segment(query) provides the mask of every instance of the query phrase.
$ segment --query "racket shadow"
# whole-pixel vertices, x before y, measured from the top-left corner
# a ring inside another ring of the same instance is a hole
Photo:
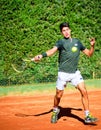
[[[52,111],[52,109],[50,110],[49,111],[37,114],[29,114],[19,113],[15,114],[15,116],[22,117],[24,117],[35,116],[39,116],[51,113]]]

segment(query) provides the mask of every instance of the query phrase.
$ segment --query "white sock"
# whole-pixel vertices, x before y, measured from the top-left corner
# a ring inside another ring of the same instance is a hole
[[[86,117],[87,116],[90,114],[89,110],[85,110],[84,112]]]
[[[54,106],[53,111],[57,112],[58,108],[59,107],[55,107]]]

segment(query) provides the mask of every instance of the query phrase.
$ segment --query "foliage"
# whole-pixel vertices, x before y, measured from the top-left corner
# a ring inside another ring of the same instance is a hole
[[[36,64],[33,63],[29,64],[29,68],[21,74],[15,73],[11,66],[11,64],[15,59],[18,60],[24,57],[32,57],[35,55],[53,47],[56,41],[62,37],[59,30],[59,23],[66,21],[70,22],[70,24],[72,31],[72,36],[80,39],[85,46],[90,47],[89,42],[89,37],[96,37],[96,42],[95,53],[91,59],[89,59],[81,54],[81,58],[79,64],[79,68],[81,69],[82,73],[85,78],[101,78],[101,41],[100,37],[101,19],[101,0],[81,0],[83,1],[77,0],[73,1],[69,0],[1,0],[0,3],[1,6],[0,11],[1,18],[0,21],[1,30],[0,57],[0,84],[4,85],[9,84],[17,84],[37,82],[48,82],[56,80],[57,72],[57,60],[58,54],[54,55],[53,57],[47,58]]]

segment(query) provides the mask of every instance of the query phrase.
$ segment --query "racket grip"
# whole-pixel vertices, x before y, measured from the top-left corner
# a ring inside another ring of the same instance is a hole
[[[35,61],[35,58],[32,58],[31,61]]]

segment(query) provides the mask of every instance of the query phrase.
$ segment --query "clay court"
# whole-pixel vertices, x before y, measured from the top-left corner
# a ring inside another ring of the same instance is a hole
[[[12,96],[0,97],[0,130],[101,130],[101,89],[91,91],[91,90],[88,91],[90,103],[90,107],[92,114],[98,118],[99,118],[99,121],[94,124],[85,124],[83,119],[84,117],[84,115],[82,107],[80,95],[78,91],[66,91],[63,96],[60,105],[60,110],[59,119],[57,123],[53,124],[50,123],[51,112],[52,110],[53,100],[55,92],[51,93],[37,93],[32,95],[34,96]]]

